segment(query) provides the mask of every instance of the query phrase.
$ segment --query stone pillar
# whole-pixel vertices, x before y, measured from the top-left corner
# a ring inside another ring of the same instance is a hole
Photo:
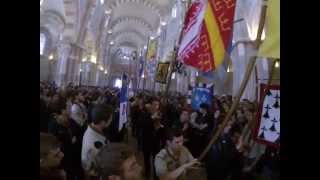
[[[71,52],[71,47],[70,43],[66,42],[63,42],[58,45],[58,60],[56,70],[55,80],[58,86],[62,86],[66,85],[67,81],[67,68],[68,58]]]

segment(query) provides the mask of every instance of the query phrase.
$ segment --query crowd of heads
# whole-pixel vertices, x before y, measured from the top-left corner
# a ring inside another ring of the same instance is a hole
[[[129,97],[130,125],[133,135],[138,141],[138,150],[143,151],[150,149],[150,153],[156,154],[163,148],[168,147],[177,152],[182,146],[186,146],[195,157],[199,156],[211,138],[221,126],[224,119],[231,107],[233,102],[232,96],[225,95],[213,97],[211,104],[202,103],[198,109],[193,109],[188,101],[186,96],[178,93],[174,93],[167,95],[163,93],[156,93],[148,91],[137,91],[134,96]],[[120,96],[119,89],[108,87],[83,87],[70,84],[63,88],[57,87],[54,83],[40,82],[40,131],[44,133],[40,133],[40,166],[43,170],[49,167],[57,167],[64,156],[59,143],[59,135],[50,132],[50,122],[53,121],[62,126],[67,128],[71,126],[73,120],[77,120],[72,116],[74,104],[80,104],[82,112],[83,122],[82,126],[87,126],[91,124],[103,132],[106,132],[106,136],[112,136],[115,131],[104,131],[113,125],[116,129],[118,124],[112,121],[119,118],[119,101]],[[222,137],[217,141],[223,141],[224,137],[228,137],[232,145],[238,148],[244,154],[249,154],[248,148],[252,142],[247,134],[254,128],[255,114],[257,110],[257,103],[244,99],[240,103],[223,130]],[[126,146],[122,145],[112,145],[108,149],[104,148],[103,151],[110,151],[110,153],[104,153],[105,158],[99,158],[110,162],[104,162],[108,165],[98,171],[101,175],[115,179],[114,174],[119,177],[140,176],[142,169],[137,163],[135,153]],[[155,139],[154,133],[163,128],[163,133],[160,133],[161,138]],[[145,137],[146,133],[150,133],[150,137]],[[155,146],[158,148],[148,147],[145,146]],[[145,124],[151,123],[150,127]],[[153,129],[150,132],[146,129]]]

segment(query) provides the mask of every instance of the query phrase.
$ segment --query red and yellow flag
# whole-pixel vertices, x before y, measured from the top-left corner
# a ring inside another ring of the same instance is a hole
[[[202,0],[193,2],[186,16],[182,42],[181,43],[178,54],[178,58],[185,64],[192,66],[204,72],[215,70],[222,64],[225,54],[227,48],[231,39],[234,15],[236,3],[236,0],[208,0],[207,4]]]

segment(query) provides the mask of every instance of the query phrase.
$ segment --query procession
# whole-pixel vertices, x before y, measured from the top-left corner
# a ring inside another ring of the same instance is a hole
[[[40,0],[40,180],[280,180],[280,0],[93,0]]]

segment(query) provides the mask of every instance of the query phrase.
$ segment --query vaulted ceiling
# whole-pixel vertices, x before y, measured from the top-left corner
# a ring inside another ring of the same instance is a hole
[[[131,49],[132,51],[136,51],[144,47],[147,43],[149,36],[156,36],[159,27],[162,21],[167,22],[168,18],[171,14],[172,6],[177,2],[174,0],[110,0],[105,2],[104,6],[106,14],[111,15],[108,24],[105,30],[113,33],[107,35],[107,42],[114,42],[112,47],[110,47],[109,53],[109,57],[114,57],[121,54],[118,50],[127,49]],[[116,62],[113,62],[114,69],[116,67]]]

